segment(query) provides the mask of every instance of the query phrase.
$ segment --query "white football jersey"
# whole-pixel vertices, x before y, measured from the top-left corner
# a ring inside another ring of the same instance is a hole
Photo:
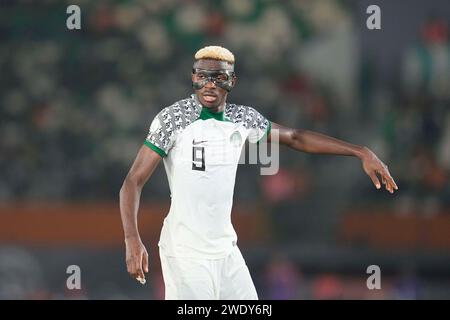
[[[145,144],[162,156],[171,192],[171,206],[162,228],[159,245],[163,253],[167,256],[209,258],[213,259],[226,257],[237,243],[237,236],[231,222],[231,214],[236,172],[242,148],[247,137],[251,143],[256,143],[270,131],[271,123],[253,108],[246,106],[227,103],[223,112],[213,113],[201,105],[194,93],[190,98],[179,101],[159,112],[152,122]]]

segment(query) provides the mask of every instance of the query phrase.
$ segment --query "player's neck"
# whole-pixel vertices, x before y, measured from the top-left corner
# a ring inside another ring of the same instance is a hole
[[[203,108],[208,110],[209,112],[214,113],[222,113],[224,112],[225,102],[220,105],[216,107],[206,107],[202,105]]]

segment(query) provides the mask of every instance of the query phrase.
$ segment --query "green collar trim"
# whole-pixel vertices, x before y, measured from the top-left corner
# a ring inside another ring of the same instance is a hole
[[[203,107],[202,108],[199,119],[200,118],[201,120],[214,119],[220,121],[225,121],[224,116],[224,111],[220,112],[213,112],[208,109],[209,108]]]
[[[224,113],[224,111],[221,112],[213,112],[211,111],[207,108],[203,106],[202,105],[199,101],[196,94],[192,94],[190,98],[194,99],[195,103],[202,108],[201,111],[200,115],[198,119],[205,120],[210,119],[214,119],[220,121],[230,121],[229,119],[225,118]],[[225,111],[227,104],[226,102],[224,109]]]

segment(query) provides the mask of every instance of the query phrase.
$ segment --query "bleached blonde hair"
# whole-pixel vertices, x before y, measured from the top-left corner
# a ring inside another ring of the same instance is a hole
[[[227,49],[223,47],[219,46],[207,46],[197,51],[195,55],[195,60],[206,59],[210,59],[222,61],[225,61],[231,64],[234,64],[235,60],[233,53]]]

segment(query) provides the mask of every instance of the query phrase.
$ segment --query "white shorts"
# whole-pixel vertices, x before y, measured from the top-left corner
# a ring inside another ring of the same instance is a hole
[[[220,259],[210,259],[186,258],[166,256],[160,251],[161,264],[165,286],[165,300],[257,300],[258,296],[247,266],[241,253],[236,245],[233,250],[227,257]]]

